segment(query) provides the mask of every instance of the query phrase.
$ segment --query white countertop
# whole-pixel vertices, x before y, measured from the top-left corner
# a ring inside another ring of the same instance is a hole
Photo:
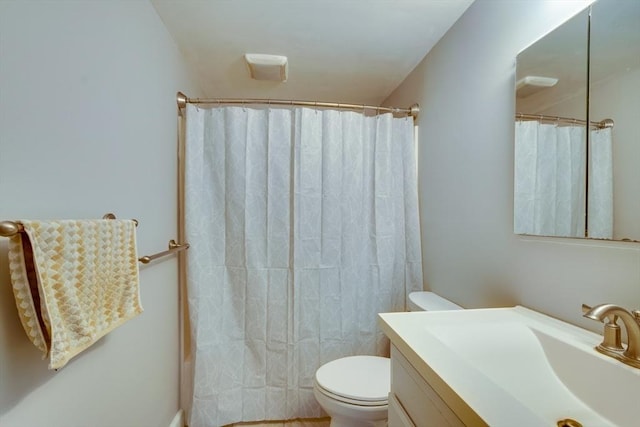
[[[561,340],[569,340],[582,351],[594,353],[593,347],[601,341],[601,336],[522,307],[508,308],[433,312],[384,313],[379,315],[381,328],[392,342],[465,424],[470,426],[489,425],[493,427],[509,426],[530,427],[551,426],[561,419],[572,418],[586,426],[602,427],[615,425],[577,398],[556,376],[535,336],[534,330]],[[498,337],[487,331],[498,331]]]

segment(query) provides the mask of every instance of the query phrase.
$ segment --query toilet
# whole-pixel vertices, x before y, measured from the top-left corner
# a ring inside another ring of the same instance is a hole
[[[359,355],[337,359],[323,365],[316,371],[313,391],[316,399],[320,405],[331,418],[330,427],[383,427],[387,425],[388,403],[388,395],[390,391],[390,359],[384,357]],[[431,292],[411,292],[408,305],[410,311],[429,311],[462,310],[462,307]]]

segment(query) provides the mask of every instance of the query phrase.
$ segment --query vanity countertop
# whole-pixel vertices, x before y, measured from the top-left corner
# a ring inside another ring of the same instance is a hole
[[[555,425],[558,420],[569,418],[579,421],[584,426],[624,426],[626,421],[640,415],[637,402],[628,414],[611,413],[610,402],[603,402],[600,408],[602,386],[610,390],[591,369],[612,369],[612,377],[624,378],[625,385],[632,388],[640,385],[640,370],[629,367],[598,353],[592,348],[603,339],[600,335],[519,306],[508,308],[432,312],[384,313],[379,315],[381,328],[391,341],[466,426],[530,426]],[[633,397],[623,398],[622,403],[633,401]]]

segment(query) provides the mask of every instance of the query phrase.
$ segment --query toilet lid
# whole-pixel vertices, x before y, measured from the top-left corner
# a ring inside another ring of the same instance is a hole
[[[332,361],[320,367],[316,373],[316,381],[318,385],[333,394],[354,400],[371,402],[387,400],[390,389],[390,359],[376,356],[351,356]]]

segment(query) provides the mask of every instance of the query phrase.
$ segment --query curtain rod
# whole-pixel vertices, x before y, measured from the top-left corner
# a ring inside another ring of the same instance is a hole
[[[572,118],[544,115],[532,114],[520,113],[516,113],[515,117],[517,121],[518,120],[535,120],[573,124],[586,125],[587,123],[591,126],[595,127],[599,129],[610,128],[614,128],[614,121],[611,119],[604,119],[598,122],[594,121],[588,122],[584,120]]]
[[[378,113],[383,112],[389,112],[395,114],[405,114],[411,116],[416,120],[419,113],[419,105],[415,104],[408,108],[398,108],[392,107],[372,106],[361,104],[335,103],[315,101],[289,100],[265,99],[229,99],[225,98],[213,99],[189,98],[181,92],[177,92],[177,103],[180,111],[185,108],[187,103],[196,104],[239,104],[243,105],[252,104],[280,105],[330,108],[354,110],[374,110]]]

